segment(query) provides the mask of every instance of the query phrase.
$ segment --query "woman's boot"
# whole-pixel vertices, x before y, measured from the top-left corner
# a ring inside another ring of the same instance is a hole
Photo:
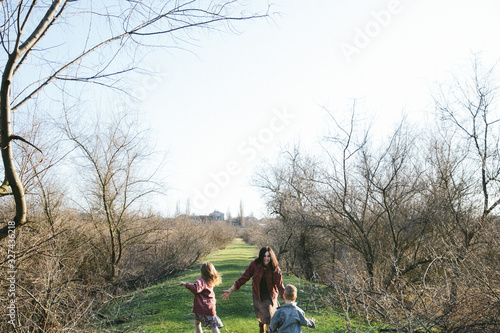
[[[259,333],[264,333],[264,324],[259,322]]]

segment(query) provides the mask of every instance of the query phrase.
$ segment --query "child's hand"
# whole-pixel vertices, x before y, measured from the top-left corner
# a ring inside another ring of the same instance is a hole
[[[188,283],[186,282],[180,282],[179,284],[180,286],[184,286]]]

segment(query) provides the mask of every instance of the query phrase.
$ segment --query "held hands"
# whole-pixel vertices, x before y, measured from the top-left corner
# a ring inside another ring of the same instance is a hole
[[[184,286],[188,283],[186,282],[182,281],[184,282],[180,282],[179,284],[180,286]]]

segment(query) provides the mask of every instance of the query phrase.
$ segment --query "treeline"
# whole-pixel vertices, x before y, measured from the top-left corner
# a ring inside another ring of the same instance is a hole
[[[345,122],[331,113],[330,133],[321,144],[323,153],[313,156],[297,146],[283,151],[278,160],[265,166],[256,176],[255,185],[261,188],[275,220],[269,220],[261,233],[247,234],[248,239],[260,244],[269,244],[277,250],[281,266],[287,271],[309,280],[327,285],[327,289],[318,295],[322,299],[342,306],[346,313],[353,311],[372,320],[382,320],[398,332],[429,332],[435,329],[445,332],[498,332],[500,328],[500,184],[500,115],[494,100],[496,90],[491,71],[482,74],[477,67],[470,80],[460,81],[445,93],[437,95],[435,116],[420,132],[417,125],[403,121],[383,139],[375,139],[364,126],[364,122],[358,122],[355,107]]]

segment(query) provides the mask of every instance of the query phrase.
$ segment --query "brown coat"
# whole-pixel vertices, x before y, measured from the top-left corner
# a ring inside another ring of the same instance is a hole
[[[261,264],[257,264],[256,260],[252,261],[243,274],[234,284],[234,289],[237,290],[243,285],[252,277],[252,291],[255,296],[260,300],[260,283],[262,278],[264,274],[264,268]],[[281,271],[278,266],[275,272],[271,272],[271,270],[267,268],[265,276],[268,289],[274,304],[276,300],[279,293],[281,299],[283,299],[284,289]]]
[[[185,284],[185,287],[191,291],[194,295],[194,303],[192,312],[196,314],[210,316],[216,316],[216,303],[215,294],[213,290],[213,287],[209,285],[199,276],[194,284],[188,283]]]

